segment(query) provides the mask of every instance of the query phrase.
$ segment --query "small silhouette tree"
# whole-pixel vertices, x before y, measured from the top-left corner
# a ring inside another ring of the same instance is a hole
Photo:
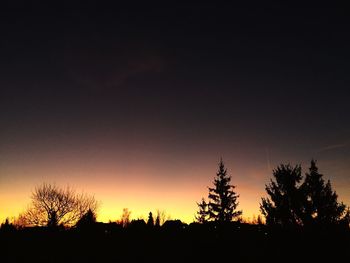
[[[121,220],[120,218],[119,222],[123,227],[127,227],[130,223],[130,219],[131,211],[130,212],[128,208],[124,208],[123,211],[122,215],[121,216]]]
[[[15,230],[15,225],[14,227],[13,223],[10,222],[9,218],[6,218],[5,222],[1,224],[0,229],[0,231],[5,232],[9,232]]]
[[[147,222],[147,226],[149,227],[153,227],[154,225],[154,221],[152,212],[149,212],[149,214]]]
[[[209,219],[220,222],[229,222],[238,217],[242,214],[242,211],[236,210],[238,205],[239,204],[237,200],[239,196],[234,192],[235,186],[230,184],[231,176],[227,175],[227,171],[221,158],[219,165],[219,169],[216,176],[213,181],[214,187],[212,188],[209,187],[209,201],[208,205]]]
[[[165,222],[166,221],[171,219],[170,215],[165,212],[167,211],[163,210],[157,209],[157,214],[155,222],[155,226],[160,226],[164,224]]]
[[[273,175],[276,181],[271,180],[270,184],[265,187],[266,191],[269,196],[268,198],[262,198],[262,202],[260,206],[261,211],[265,218],[268,225],[282,225],[284,226],[297,225],[301,223],[300,215],[302,208],[302,196],[298,186],[302,178],[300,165],[293,167],[289,164],[286,165],[282,164],[273,171]]]
[[[90,227],[96,223],[96,216],[95,212],[93,212],[90,208],[78,221],[76,225],[77,228],[86,228]]]
[[[158,214],[155,221],[155,227],[160,227],[160,215]]]
[[[204,223],[208,221],[209,212],[208,209],[208,205],[204,198],[203,197],[200,203],[197,203],[199,210],[197,212],[197,216],[196,214],[195,218],[198,223]]]
[[[309,173],[306,173],[305,180],[301,187],[304,197],[304,208],[303,219],[304,225],[328,225],[335,224],[343,220],[346,220],[347,214],[346,206],[342,203],[337,202],[338,197],[335,191],[333,191],[331,186],[330,179],[326,183],[323,178],[323,175],[318,172],[318,168],[316,165],[316,161],[312,159],[311,164],[309,169]]]

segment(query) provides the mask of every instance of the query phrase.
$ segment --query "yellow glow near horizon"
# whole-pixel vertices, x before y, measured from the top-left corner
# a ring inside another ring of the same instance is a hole
[[[142,205],[141,200],[130,200],[124,203],[125,205],[118,204],[118,199],[108,198],[110,199],[98,199],[101,204],[98,210],[98,215],[97,220],[101,222],[117,221],[121,216],[123,208],[128,208],[131,213],[131,219],[143,219],[147,221],[148,213],[152,212],[155,218],[158,209],[165,212],[167,218],[172,219],[179,219],[186,223],[190,223],[194,221],[194,217],[197,210],[197,206],[195,201],[180,200],[176,203],[170,198],[167,200],[163,199],[164,203],[158,202],[143,204]],[[0,218],[0,222],[4,222],[6,218],[10,218],[10,220],[18,216],[21,212],[25,210],[26,206],[30,203],[30,199],[28,197],[21,196],[23,197],[18,197],[12,202],[1,202]],[[246,208],[250,206],[247,203],[245,207],[239,206],[239,209],[243,209],[243,219],[251,219],[259,213],[252,205],[250,210]],[[241,200],[240,203],[246,203]],[[7,196],[2,196],[2,199]],[[6,200],[10,200],[7,197]]]
[[[116,169],[114,164],[104,164],[94,163],[88,164],[81,162],[74,162],[69,159],[71,163],[54,163],[49,161],[35,164],[31,162],[27,165],[8,164],[2,167],[2,176],[0,180],[0,222],[4,221],[7,217],[11,218],[15,217],[26,208],[30,201],[31,193],[36,186],[45,182],[54,183],[61,187],[65,187],[68,185],[78,191],[93,195],[100,203],[97,220],[104,222],[113,221],[120,219],[123,208],[128,208],[131,212],[131,219],[142,218],[146,220],[150,211],[155,215],[158,209],[165,212],[172,219],[179,219],[187,223],[193,222],[197,208],[196,204],[202,197],[206,198],[208,194],[207,187],[211,185],[217,169],[216,164],[211,161],[204,161],[196,165],[177,166],[171,169],[157,165],[149,165],[141,164],[130,168]],[[243,219],[250,219],[260,214],[259,208],[260,198],[266,195],[264,187],[272,173],[260,166],[253,169],[246,169],[250,165],[242,163],[240,167],[226,163],[228,174],[232,176],[232,184],[237,186],[236,191],[240,196],[238,209],[243,210]],[[337,182],[332,183],[339,196],[339,200],[347,203],[350,198],[348,191]]]
[[[161,182],[149,181],[146,176],[137,179],[123,180],[118,179],[114,176],[107,174],[100,178],[109,178],[107,183],[103,180],[87,180],[77,179],[63,180],[59,183],[54,182],[59,186],[64,187],[68,185],[72,186],[78,193],[83,189],[84,193],[93,194],[100,204],[98,211],[98,220],[102,222],[115,221],[120,218],[123,208],[128,208],[131,212],[131,218],[134,219],[142,218],[146,220],[150,211],[155,215],[157,210],[164,211],[169,218],[174,219],[179,219],[187,223],[193,222],[197,207],[196,202],[208,195],[207,186],[211,184],[212,178],[208,180],[205,178],[195,181],[190,178],[182,180],[175,180],[169,185],[165,182]],[[35,187],[43,182],[48,182],[48,180],[39,176],[36,180],[26,181],[16,181],[10,182],[8,187],[2,187],[0,198],[0,222],[4,221],[7,217],[14,218],[27,207],[30,202],[31,193]],[[242,188],[238,185],[236,189],[240,196],[239,200],[240,204],[238,208],[243,210],[243,218],[251,218],[255,215],[259,215],[258,206],[259,200],[256,200],[258,189],[250,189],[242,184]]]

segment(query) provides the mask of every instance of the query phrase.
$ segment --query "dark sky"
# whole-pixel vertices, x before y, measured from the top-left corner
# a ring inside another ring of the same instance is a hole
[[[16,181],[22,188],[35,177],[37,181],[50,179],[66,183],[74,182],[74,175],[68,178],[63,175],[62,167],[69,167],[72,172],[93,182],[98,173],[109,184],[103,168],[90,172],[97,167],[122,168],[123,175],[115,175],[118,179],[134,176],[135,181],[162,181],[164,189],[172,177],[184,180],[184,171],[194,167],[211,168],[203,178],[198,171],[188,175],[196,181],[200,177],[207,186],[214,175],[218,159],[222,156],[238,182],[247,183],[247,189],[263,188],[274,165],[284,162],[307,164],[311,158],[318,158],[320,169],[340,187],[343,199],[348,200],[350,142],[349,65],[350,57],[349,10],[344,7],[318,6],[299,8],[274,4],[270,6],[214,4],[123,5],[107,6],[83,3],[76,5],[61,2],[55,6],[12,3],[0,10],[0,177],[2,188],[13,189]],[[252,172],[263,168],[259,181]],[[186,199],[194,204],[196,200]]]

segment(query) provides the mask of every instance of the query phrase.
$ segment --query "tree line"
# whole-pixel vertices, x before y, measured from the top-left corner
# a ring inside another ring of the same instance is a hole
[[[282,164],[273,170],[273,177],[265,187],[267,197],[262,197],[260,205],[260,210],[265,219],[266,225],[273,226],[291,227],[295,226],[316,227],[326,227],[338,225],[343,225],[348,227],[350,222],[350,210],[344,203],[338,201],[338,196],[332,188],[330,180],[325,181],[322,175],[318,170],[315,160],[311,160],[309,171],[303,177],[301,165],[293,166],[289,164]],[[228,175],[222,160],[220,160],[218,171],[213,182],[214,187],[209,187],[208,202],[203,197],[201,202],[197,203],[198,207],[196,218],[197,222],[204,223],[209,221],[224,222],[238,221],[243,211],[237,209],[239,203],[238,200],[239,195],[235,191],[235,186],[230,184],[231,176]]]
[[[338,196],[332,188],[330,180],[326,181],[318,170],[315,160],[312,160],[308,171],[303,177],[301,165],[280,164],[277,168],[273,170],[272,177],[269,183],[265,185],[267,196],[262,198],[260,204],[260,210],[265,222],[269,226],[292,227],[298,226],[309,227],[326,227],[339,225],[349,227],[350,219],[350,209],[343,203],[338,201]],[[82,194],[78,194],[69,187],[63,189],[51,184],[45,183],[35,188],[31,197],[31,202],[27,209],[14,221],[17,226],[66,227],[86,227],[96,222],[97,209],[99,204],[93,196]],[[208,187],[208,199],[203,198],[197,203],[198,209],[194,220],[201,225],[212,222],[221,223],[240,221],[243,211],[238,209],[239,203],[239,196],[236,192],[236,186],[231,184],[231,177],[228,173],[221,158],[218,166],[218,170],[214,179],[212,187]],[[150,211],[147,221],[139,220],[137,222],[152,227],[161,225],[166,221],[164,212],[158,211],[155,219]],[[123,214],[119,223],[124,227],[130,224],[130,213],[129,209],[124,209]],[[7,219],[3,226],[7,226],[11,223]],[[263,223],[259,216],[258,220],[259,224]]]

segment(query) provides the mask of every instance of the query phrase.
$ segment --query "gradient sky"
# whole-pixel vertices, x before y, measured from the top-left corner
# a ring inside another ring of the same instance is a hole
[[[62,2],[56,6],[22,4],[15,0],[0,11],[0,221],[15,216],[27,206],[31,192],[37,184],[46,182],[72,186],[78,191],[94,194],[101,203],[98,220],[106,221],[118,219],[124,207],[131,209],[133,218],[142,216],[146,218],[149,211],[164,210],[173,217],[191,222],[197,209],[195,202],[205,195],[215,175],[220,157],[224,160],[240,198],[240,207],[245,217],[259,214],[259,202],[274,167],[281,163],[302,164],[305,172],[311,159],[316,157],[321,172],[331,181],[341,200],[350,205],[350,73],[350,41],[348,8],[323,6],[299,9],[282,5],[264,6],[239,6],[213,4],[106,6],[82,3],[76,6]]]

